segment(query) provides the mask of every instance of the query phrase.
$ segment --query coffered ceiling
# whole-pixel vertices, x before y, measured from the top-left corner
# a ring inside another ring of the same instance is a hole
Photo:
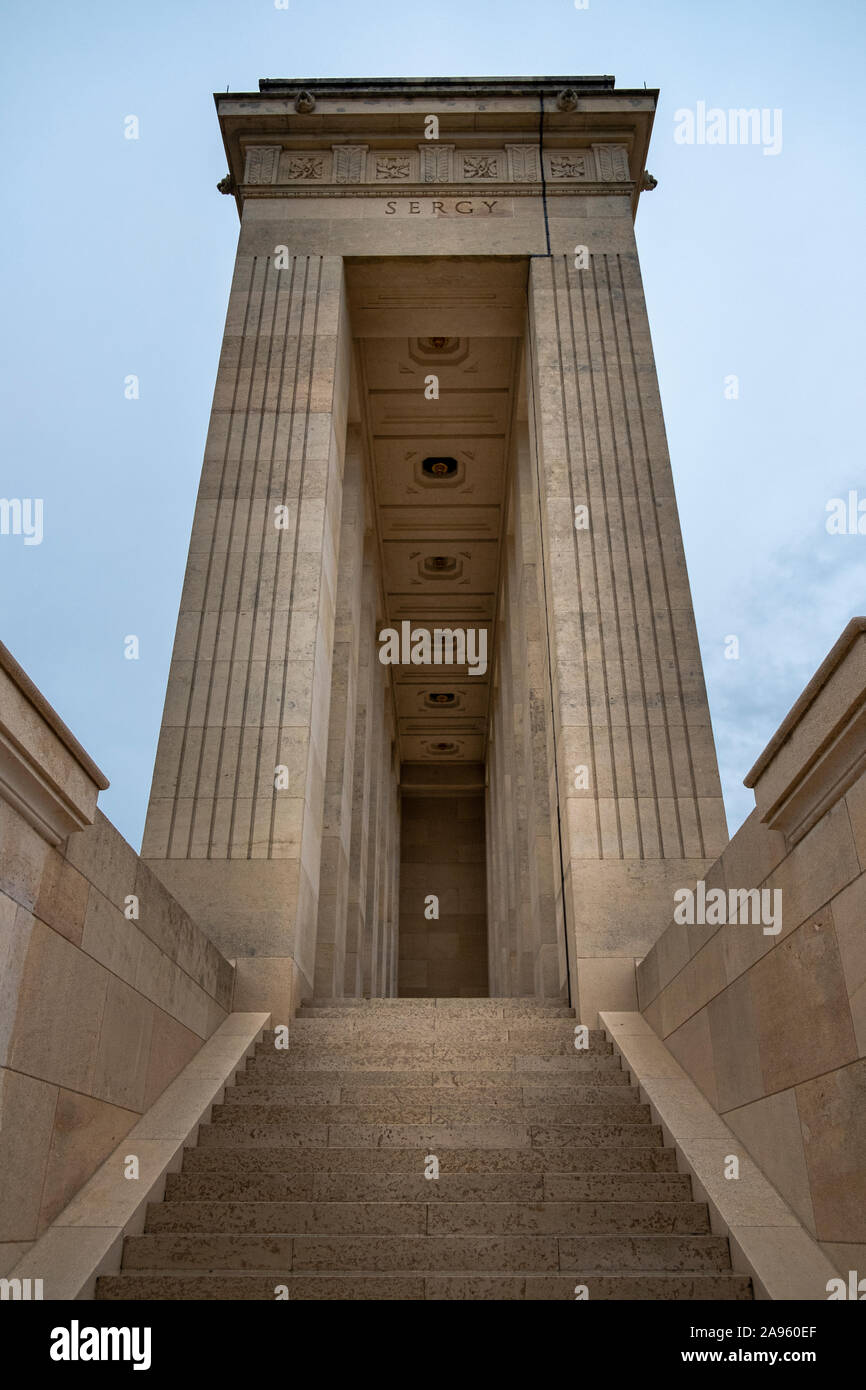
[[[391,666],[402,763],[481,764],[485,756],[507,471],[519,343],[515,328],[523,322],[526,261],[486,261],[469,258],[434,262],[439,273],[431,284],[430,261],[358,262],[348,268],[353,331],[358,338],[358,377],[367,444],[384,594],[384,624],[398,630],[408,621],[411,631],[445,629],[470,630],[487,638],[486,672],[470,675],[469,663]],[[484,309],[472,330],[471,306]],[[430,377],[436,377],[438,399],[434,397]]]

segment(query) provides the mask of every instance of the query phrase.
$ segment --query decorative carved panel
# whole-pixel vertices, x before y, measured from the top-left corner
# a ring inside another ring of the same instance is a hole
[[[426,142],[419,145],[420,169],[420,178],[422,182],[438,184],[452,182],[452,153],[455,146],[436,142]]]
[[[286,171],[288,179],[292,181],[297,180],[307,181],[314,180],[322,180],[324,168],[324,157],[319,155],[300,155],[294,154],[289,157]]]
[[[554,180],[580,180],[587,178],[587,165],[588,155],[568,152],[549,155],[548,176]]]
[[[481,152],[463,154],[459,156],[460,173],[459,178],[464,181],[469,181],[501,178],[505,176],[505,155],[498,152],[489,153]]]
[[[333,182],[338,183],[360,183],[364,176],[368,145],[346,145],[344,146],[333,146]]]
[[[250,184],[272,184],[276,182],[280,151],[280,146],[253,146],[247,149],[244,182]]]
[[[625,146],[594,144],[593,149],[596,161],[596,177],[599,181],[608,182],[628,181],[630,177],[627,152]]]
[[[373,172],[375,181],[393,182],[408,181],[411,175],[411,158],[407,155],[376,154],[373,160]]]
[[[540,171],[537,145],[518,145],[512,144],[506,146],[508,158],[510,179],[515,182],[540,182]]]

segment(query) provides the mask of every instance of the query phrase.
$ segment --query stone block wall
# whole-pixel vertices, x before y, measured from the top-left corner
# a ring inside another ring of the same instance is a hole
[[[728,904],[732,890],[763,889],[781,893],[781,900],[768,898],[764,922],[705,924],[673,921],[637,969],[642,1012],[840,1270],[864,1269],[866,1257],[866,731],[866,620],[856,619],[848,627],[746,780],[756,791],[757,807],[704,877],[707,893],[721,888]],[[763,930],[775,903],[782,909],[778,933]]]
[[[483,997],[489,995],[484,850],[484,797],[478,793],[455,796],[414,796],[402,795],[399,995],[407,997]],[[432,894],[438,899],[438,919],[425,917],[425,899]]]
[[[96,791],[108,784],[5,648],[0,647],[0,1175],[0,1274],[10,1269],[220,1024],[231,1007],[233,969],[97,808]]]

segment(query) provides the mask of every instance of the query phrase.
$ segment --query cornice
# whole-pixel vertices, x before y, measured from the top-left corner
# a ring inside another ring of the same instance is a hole
[[[646,156],[657,99],[656,91],[616,91],[613,77],[262,80],[259,93],[216,93],[215,100],[230,168],[225,190],[235,194],[239,213],[246,198],[469,197],[555,197],[569,194],[629,196],[634,211],[644,182]],[[291,175],[291,156],[321,159],[315,178]],[[563,178],[550,162],[570,156],[585,163],[578,176]],[[490,156],[495,177],[461,178],[481,156]],[[425,143],[424,120],[434,114],[439,120],[438,139]],[[399,176],[380,177],[376,165],[388,161],[405,165]]]
[[[633,181],[585,182],[551,185],[514,183],[500,186],[415,184],[411,185],[306,185],[301,188],[279,185],[241,184],[236,191],[244,199],[358,198],[405,199],[433,198],[454,200],[479,197],[483,195],[495,198],[580,196],[631,196],[636,189]]]
[[[423,95],[494,94],[500,96],[516,96],[551,89],[560,90],[571,87],[583,92],[615,91],[615,79],[612,75],[552,76],[481,76],[406,78],[279,78],[259,79],[259,94],[293,93],[303,90],[318,90],[329,95],[365,96],[386,95]]]

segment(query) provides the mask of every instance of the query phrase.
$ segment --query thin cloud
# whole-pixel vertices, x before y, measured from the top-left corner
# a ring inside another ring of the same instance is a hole
[[[729,827],[733,833],[754,807],[753,793],[741,785],[744,776],[851,618],[866,611],[866,536],[831,536],[823,529],[766,555],[740,580],[724,591],[702,623],[703,654]],[[739,641],[739,659],[733,660],[724,657],[724,638],[735,635]]]

